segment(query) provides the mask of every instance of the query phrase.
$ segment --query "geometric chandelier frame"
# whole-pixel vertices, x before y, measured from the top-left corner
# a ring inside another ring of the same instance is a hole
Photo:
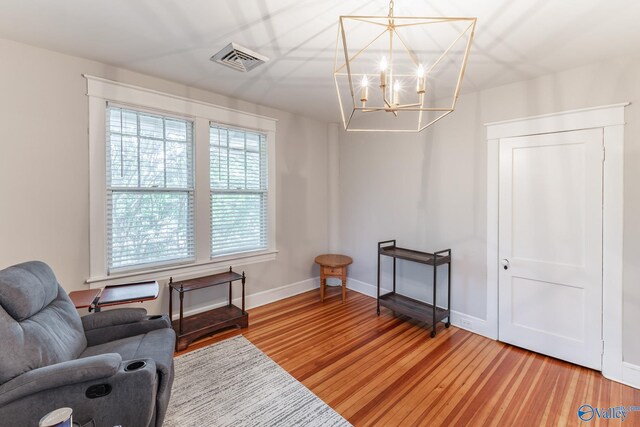
[[[420,132],[454,111],[460,91],[475,30],[477,19],[468,17],[428,17],[394,16],[394,1],[390,0],[388,16],[340,16],[334,68],[334,77],[344,128],[348,131]]]

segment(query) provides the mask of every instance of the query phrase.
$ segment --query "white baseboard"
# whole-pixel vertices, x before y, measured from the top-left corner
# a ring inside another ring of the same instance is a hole
[[[363,294],[369,296],[373,298],[377,298],[377,287],[367,283],[351,278],[347,278],[347,288]],[[381,290],[385,293],[392,291],[384,288]]]
[[[264,305],[309,291],[314,289],[319,288],[319,278],[315,277],[287,285],[246,296],[246,304],[248,309],[249,309]],[[236,303],[241,301],[237,298]]]
[[[491,333],[487,320],[453,310],[451,312],[451,323],[457,327],[486,337],[495,340]]]
[[[315,277],[298,282],[271,289],[253,294],[246,295],[245,302],[245,308],[249,309],[261,306],[315,289],[319,287],[319,278]],[[184,317],[221,307],[227,304],[225,300],[216,303],[184,311]],[[240,307],[241,305],[241,298],[234,298],[232,303]],[[172,317],[173,321],[179,318],[179,314],[174,314]]]
[[[618,381],[636,389],[640,389],[640,366],[626,362],[622,362],[622,380]]]
[[[462,329],[493,339],[490,333],[488,324],[486,320],[452,310],[451,313],[451,324]],[[350,289],[368,296],[375,298],[377,297],[377,290],[376,286],[354,279],[348,278],[347,283],[347,287]],[[385,293],[392,291],[384,288],[381,290]]]

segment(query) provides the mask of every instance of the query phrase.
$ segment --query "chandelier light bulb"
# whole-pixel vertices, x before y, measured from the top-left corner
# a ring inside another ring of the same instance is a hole
[[[368,79],[366,75],[365,74],[362,78],[361,83],[361,92],[360,99],[362,103],[363,109],[365,106],[366,101],[367,103],[368,97]]]
[[[393,86],[393,103],[395,104],[399,104],[399,93],[401,88],[400,83],[398,80],[396,80]]]
[[[417,81],[416,90],[418,94],[424,94],[426,90],[425,89],[425,72],[424,68],[421,63],[418,67],[416,74],[417,76]]]
[[[384,89],[386,86],[386,76],[387,62],[386,57],[383,57],[380,63],[380,88]]]
[[[380,71],[386,71],[388,67],[388,65],[386,57],[383,56],[380,62]]]

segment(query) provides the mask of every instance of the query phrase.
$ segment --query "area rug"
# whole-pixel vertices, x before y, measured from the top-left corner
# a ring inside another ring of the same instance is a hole
[[[238,336],[178,357],[175,361],[175,376],[169,405],[164,423],[164,427],[203,426],[337,426],[351,426],[347,421],[245,338]]]

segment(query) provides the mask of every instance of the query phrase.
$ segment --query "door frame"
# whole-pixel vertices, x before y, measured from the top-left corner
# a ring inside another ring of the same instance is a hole
[[[485,124],[487,131],[487,330],[491,338],[498,339],[498,277],[499,259],[498,255],[499,189],[499,142],[501,138],[524,136],[597,128],[603,128],[605,157],[603,168],[603,279],[602,335],[603,345],[602,374],[609,379],[623,382],[622,329],[623,286],[622,277],[623,233],[624,119],[624,109],[629,102],[617,104],[581,109]]]

